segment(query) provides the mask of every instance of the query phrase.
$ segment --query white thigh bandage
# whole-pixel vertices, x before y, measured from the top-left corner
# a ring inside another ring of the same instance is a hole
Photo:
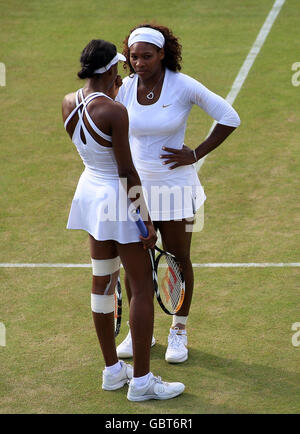
[[[110,295],[100,295],[92,293],[91,296],[91,308],[94,313],[102,313],[107,314],[113,312],[115,307],[114,294]]]
[[[110,275],[114,273],[119,270],[120,266],[120,259],[118,255],[117,257],[110,259],[104,259],[100,260],[91,258],[93,274],[95,276],[103,276]]]

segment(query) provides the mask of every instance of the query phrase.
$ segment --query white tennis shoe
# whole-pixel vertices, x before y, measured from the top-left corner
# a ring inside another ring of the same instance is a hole
[[[185,387],[183,383],[178,382],[174,382],[170,383],[162,381],[160,377],[155,377],[152,373],[146,385],[142,387],[135,387],[133,380],[129,382],[129,387],[127,395],[128,400],[137,402],[140,401],[144,401],[152,399],[160,400],[164,400],[168,399],[173,398],[179,395],[184,391]]]
[[[188,358],[187,339],[187,335],[185,330],[180,330],[177,328],[171,329],[168,338],[168,346],[165,355],[165,360],[170,363],[181,363],[187,360]]]
[[[132,379],[133,375],[133,369],[131,365],[126,363],[121,360],[119,360],[122,366],[121,370],[118,374],[114,375],[108,373],[103,370],[102,380],[102,389],[107,390],[116,390],[123,387],[126,384]]]
[[[117,356],[120,358],[129,358],[133,357],[133,353],[132,340],[130,329],[126,337],[117,347]],[[155,341],[156,342],[154,337],[152,337],[152,340],[151,347],[155,345]]]

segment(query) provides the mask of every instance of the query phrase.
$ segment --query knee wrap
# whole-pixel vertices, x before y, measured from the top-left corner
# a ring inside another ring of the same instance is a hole
[[[93,274],[95,276],[103,276],[110,275],[114,273],[119,270],[120,266],[120,259],[118,255],[117,257],[110,259],[104,259],[100,260],[91,258]]]
[[[94,313],[102,313],[107,314],[113,312],[114,312],[115,303],[114,298],[114,294],[110,295],[100,295],[92,293],[91,296],[91,308]]]
[[[95,259],[91,259],[92,262],[93,276],[102,278],[105,277],[109,277],[109,282],[104,284],[107,285],[103,289],[103,295],[109,295],[113,293],[117,280],[119,274],[120,264],[120,257],[114,257],[116,258],[100,260]]]

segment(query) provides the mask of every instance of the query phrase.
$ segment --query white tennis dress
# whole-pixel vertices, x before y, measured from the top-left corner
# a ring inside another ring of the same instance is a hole
[[[179,149],[183,147],[188,116],[192,107],[196,104],[221,124],[236,127],[240,124],[239,116],[226,100],[212,92],[196,80],[184,74],[166,69],[160,97],[153,105],[140,105],[137,98],[138,74],[125,78],[116,99],[126,107],[129,115],[129,135],[132,157],[143,186],[146,190],[145,196],[152,220],[171,220],[192,217],[205,201],[206,197],[193,164],[169,170],[170,164],[164,166],[160,155],[168,152],[162,150],[163,146]]]
[[[88,113],[87,106],[94,99],[100,97],[109,97],[103,93],[97,92],[91,94],[84,98],[82,88],[76,92],[76,106],[64,123],[65,128],[72,117],[78,112],[78,121],[73,133],[72,139],[83,162],[85,168],[79,180],[72,202],[67,225],[67,229],[81,229],[87,231],[97,240],[114,240],[120,243],[138,242],[140,233],[134,221],[127,217],[130,201],[127,196],[127,192],[119,180],[118,170],[112,147],[106,147],[96,142],[87,129],[83,121],[83,114],[87,115],[86,120],[94,131],[105,140],[112,142],[112,138],[99,130]],[[84,141],[80,135],[84,135]]]

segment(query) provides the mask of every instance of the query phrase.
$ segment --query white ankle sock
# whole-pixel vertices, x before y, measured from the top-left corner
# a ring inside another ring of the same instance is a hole
[[[121,363],[120,362],[119,360],[117,363],[111,366],[105,367],[105,371],[111,375],[117,375],[120,371],[122,367]]]
[[[151,375],[151,372],[149,372],[149,373],[143,376],[139,377],[133,377],[133,385],[138,388],[140,388],[144,387],[147,383]]]

